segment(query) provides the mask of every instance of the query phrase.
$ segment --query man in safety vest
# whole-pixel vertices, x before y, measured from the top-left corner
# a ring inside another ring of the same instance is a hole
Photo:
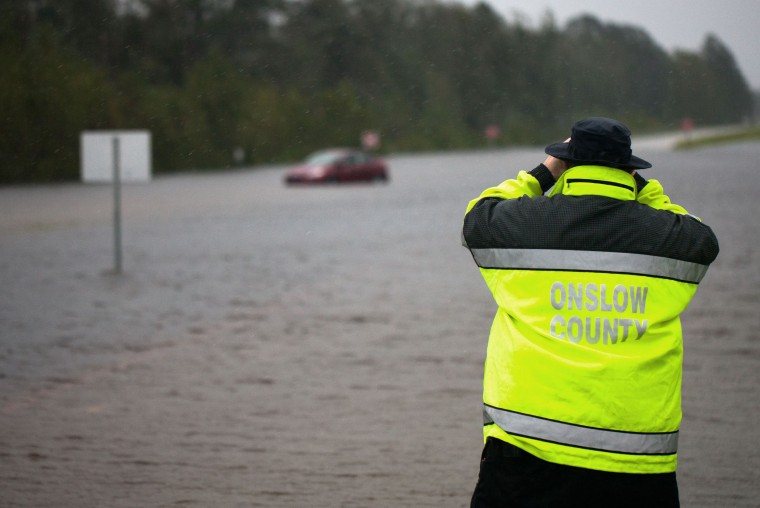
[[[629,128],[609,118],[590,118],[574,123],[569,140],[546,147],[547,159],[534,169],[486,190],[468,205],[462,236],[498,306],[487,348],[484,379],[484,447],[478,482],[472,500],[472,507],[512,506],[609,506],[664,507],[679,506],[676,476],[678,431],[681,418],[682,338],[679,315],[685,310],[719,249],[716,237],[708,226],[669,200],[659,182],[645,179],[635,171],[652,165],[632,154]]]

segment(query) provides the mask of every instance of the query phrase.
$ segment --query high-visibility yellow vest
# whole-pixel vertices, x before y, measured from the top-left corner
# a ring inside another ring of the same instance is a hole
[[[675,471],[681,410],[682,336],[679,316],[686,308],[719,248],[712,230],[671,202],[654,179],[639,191],[635,178],[622,170],[593,166],[579,166],[564,173],[549,196],[542,196],[547,187],[546,168],[540,168],[488,190],[469,204],[462,234],[498,306],[487,348],[484,379],[484,435],[507,441],[546,461],[612,472],[653,473]]]

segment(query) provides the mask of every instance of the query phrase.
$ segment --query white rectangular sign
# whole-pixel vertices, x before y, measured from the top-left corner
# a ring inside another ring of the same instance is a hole
[[[112,182],[114,170],[113,138],[118,138],[120,181],[149,181],[152,175],[151,154],[151,135],[150,131],[134,130],[122,130],[118,131],[85,131],[81,133],[80,145],[81,171],[82,182]]]

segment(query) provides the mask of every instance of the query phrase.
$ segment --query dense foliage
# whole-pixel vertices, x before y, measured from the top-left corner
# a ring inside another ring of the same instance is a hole
[[[698,124],[739,122],[751,116],[752,95],[729,50],[715,36],[708,36],[700,53],[666,53],[642,30],[632,26],[603,23],[591,16],[579,17],[560,29],[549,15],[537,28],[518,21],[508,22],[483,3],[470,7],[433,0],[18,0],[0,3],[0,182],[75,179],[78,175],[79,132],[94,129],[150,129],[155,172],[230,166],[235,148],[243,148],[245,164],[292,160],[325,145],[356,145],[363,129],[379,130],[385,151],[465,148],[485,145],[483,130],[488,125],[500,126],[501,134],[494,145],[542,142],[564,136],[573,120],[590,115],[613,116],[637,129],[676,126],[683,117],[692,117]]]

